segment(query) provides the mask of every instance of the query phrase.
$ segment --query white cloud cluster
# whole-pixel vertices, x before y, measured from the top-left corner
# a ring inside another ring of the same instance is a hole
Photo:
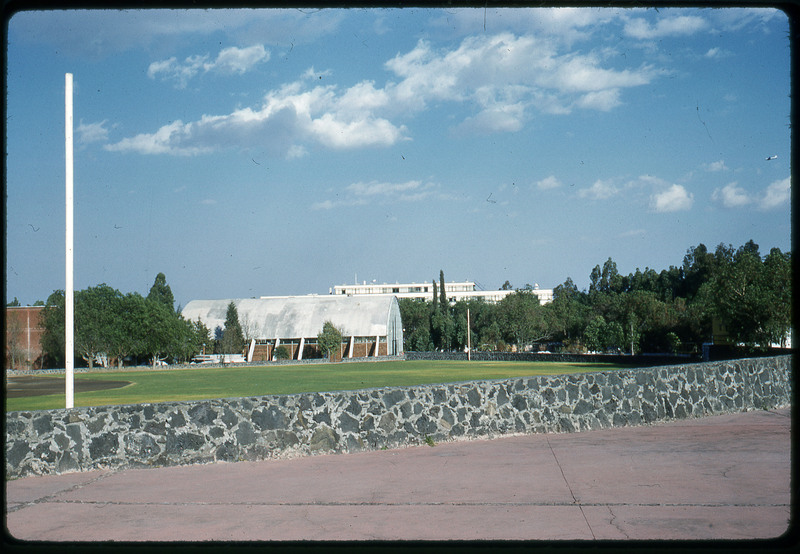
[[[149,154],[193,155],[212,151],[229,145],[244,148],[258,145],[273,154],[288,157],[298,157],[306,152],[301,143],[311,142],[335,149],[392,144],[403,138],[405,127],[397,127],[384,118],[376,117],[368,107],[356,108],[351,94],[337,95],[333,85],[304,89],[302,82],[295,82],[267,94],[261,106],[256,109],[242,108],[226,115],[204,116],[198,121],[186,123],[178,121],[165,125],[154,133],[138,135],[105,147],[110,150],[131,151]],[[363,96],[367,98],[369,85],[361,85]]]
[[[625,34],[637,39],[647,40],[672,36],[690,35],[706,28],[707,24],[705,20],[698,16],[673,16],[659,19],[655,25],[652,25],[642,18],[632,18],[625,25],[624,30]]]
[[[28,10],[15,14],[9,29],[15,42],[52,44],[62,51],[74,56],[87,56],[93,59],[105,59],[118,53],[133,50],[152,50],[189,36],[221,34],[232,44],[278,44],[286,46],[312,42],[336,32],[346,17],[347,10],[319,10],[312,12],[294,9],[225,9],[210,10],[200,9],[179,10],[175,9],[108,10]]]
[[[108,129],[105,127],[107,120],[95,123],[85,124],[81,120],[75,131],[79,144],[85,144],[102,141],[106,141],[108,137]]]
[[[434,193],[436,185],[432,183],[424,183],[418,180],[412,180],[407,182],[397,183],[373,181],[367,183],[359,182],[353,183],[345,187],[343,197],[336,200],[327,200],[313,204],[311,208],[317,210],[324,209],[332,209],[343,206],[364,205],[371,202],[385,203],[408,202],[420,201]]]
[[[189,80],[200,73],[216,72],[226,74],[242,74],[252,69],[255,65],[269,61],[270,53],[261,44],[243,48],[231,47],[221,50],[215,59],[210,61],[208,55],[197,55],[188,57],[180,64],[175,57],[151,63],[147,73],[150,78],[160,77],[164,80],[170,80],[175,81],[178,88],[185,88]]]
[[[692,206],[694,199],[693,194],[689,192],[682,185],[672,184],[664,190],[656,193],[651,196],[651,207],[655,212],[662,213],[689,210]]]
[[[602,180],[598,179],[593,185],[587,188],[580,189],[578,192],[578,196],[582,198],[587,198],[597,200],[601,200],[610,198],[620,192],[620,189],[608,180]]]
[[[752,200],[745,190],[742,188],[737,186],[737,182],[732,182],[723,187],[715,189],[712,194],[712,200],[721,204],[726,208],[731,208],[740,207],[749,204]]]
[[[478,133],[513,132],[522,129],[534,110],[552,113],[568,113],[574,109],[611,110],[619,104],[622,89],[649,84],[660,72],[650,66],[619,70],[603,67],[601,56],[596,53],[558,53],[558,41],[509,33],[467,37],[456,48],[437,50],[422,40],[409,52],[396,55],[383,66],[397,78],[380,87],[369,79],[342,90],[333,85],[319,85],[316,79],[302,79],[268,92],[261,106],[239,109],[227,115],[206,115],[192,123],[173,122],[154,132],[127,138],[107,147],[112,150],[147,153],[196,154],[226,147],[248,148],[256,143],[284,156],[305,152],[308,145],[315,144],[330,148],[352,148],[390,145],[409,137],[406,126],[394,120],[424,111],[432,103],[451,102],[466,106],[473,113],[455,127],[455,131]],[[181,87],[200,71],[243,72],[268,58],[268,52],[259,46],[248,49],[226,49],[213,61],[194,55],[180,64],[173,58],[151,64],[148,74],[176,80]]]
[[[553,175],[551,175],[541,180],[536,183],[536,187],[541,190],[545,190],[557,188],[563,185],[558,178]]]
[[[762,194],[758,195],[753,195],[749,193],[735,182],[731,182],[723,187],[715,189],[712,194],[712,200],[727,209],[739,208],[750,205],[754,205],[761,210],[767,211],[778,207],[789,202],[791,195],[791,178],[787,177],[784,179],[775,181],[766,187]]]
[[[569,113],[574,108],[609,110],[620,104],[620,91],[625,88],[649,84],[660,72],[649,66],[620,70],[603,68],[600,55],[593,52],[585,54],[571,53],[559,54],[557,41],[528,35],[518,36],[507,32],[489,36],[481,35],[467,38],[453,51],[436,52],[428,42],[420,41],[415,48],[388,61],[384,66],[403,79],[387,86],[399,102],[411,109],[423,110],[428,102],[444,100],[470,103],[478,112],[465,123],[469,128],[490,131],[514,131],[522,127],[531,109],[554,113]]]
[[[717,172],[729,170],[723,159],[718,161],[707,164],[704,165],[705,170],[711,172]]]
[[[579,189],[577,193],[578,197],[591,200],[605,200],[618,195],[624,191],[634,191],[638,189],[647,188],[655,190],[649,197],[650,208],[655,212],[662,213],[687,210],[691,208],[694,200],[693,194],[688,191],[684,186],[670,183],[659,178],[649,175],[643,175],[638,178],[620,185],[616,184],[614,179],[598,179],[589,187]]]

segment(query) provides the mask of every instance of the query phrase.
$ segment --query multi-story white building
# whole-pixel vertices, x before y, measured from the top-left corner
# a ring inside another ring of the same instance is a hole
[[[354,296],[363,295],[390,295],[400,298],[417,298],[432,300],[433,294],[433,283],[402,283],[386,284],[369,283],[365,281],[360,284],[347,284],[335,286],[329,290],[330,294]],[[483,298],[485,301],[493,303],[498,302],[515,290],[478,290],[474,282],[465,281],[463,282],[445,282],[445,294],[450,302],[463,300]],[[553,289],[540,289],[536,284],[532,292],[538,296],[541,304],[549,303],[553,298]]]

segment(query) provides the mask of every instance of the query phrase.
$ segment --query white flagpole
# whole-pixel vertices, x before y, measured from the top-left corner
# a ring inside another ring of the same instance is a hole
[[[73,273],[73,97],[73,76],[70,72],[65,74],[65,146],[66,168],[66,272],[65,295],[65,359],[66,381],[65,389],[66,399],[66,409],[71,409],[74,405],[73,397],[74,363],[74,296]]]
[[[468,342],[467,349],[468,357],[468,361],[471,361],[471,339],[470,316],[470,312],[468,307],[467,310],[467,322]]]

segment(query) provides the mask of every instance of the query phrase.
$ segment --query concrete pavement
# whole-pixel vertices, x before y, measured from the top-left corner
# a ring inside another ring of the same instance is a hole
[[[23,478],[6,483],[6,529],[11,538],[23,541],[243,541],[290,540],[487,540],[765,539],[779,537],[789,529],[791,515],[790,470],[790,409],[782,409],[668,422],[646,427],[620,428],[568,434],[519,436],[342,455],[150,469],[103,471]]]

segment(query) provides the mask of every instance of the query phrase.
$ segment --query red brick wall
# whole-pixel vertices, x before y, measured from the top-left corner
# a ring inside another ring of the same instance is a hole
[[[5,354],[6,368],[17,369],[41,368],[42,354],[41,340],[44,330],[41,318],[44,307],[40,306],[32,307],[6,307],[6,341]],[[12,365],[12,357],[16,359]]]

